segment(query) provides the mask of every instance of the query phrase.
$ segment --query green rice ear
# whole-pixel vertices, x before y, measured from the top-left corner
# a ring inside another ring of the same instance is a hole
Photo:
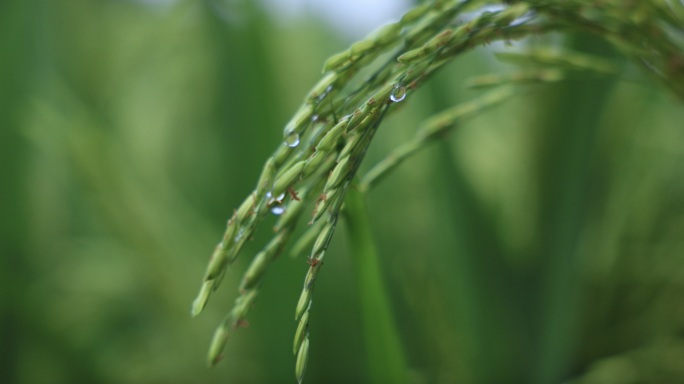
[[[341,67],[346,65],[351,64],[351,52],[349,50],[336,54],[327,59],[324,65],[322,72],[325,73],[329,71],[335,70]]]
[[[299,384],[302,383],[306,368],[308,360],[309,352],[309,339],[308,334],[304,338],[303,342],[302,342],[297,356],[296,365],[296,377]]]

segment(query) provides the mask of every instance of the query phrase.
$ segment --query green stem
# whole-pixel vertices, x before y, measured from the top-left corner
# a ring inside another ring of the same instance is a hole
[[[356,277],[361,309],[363,336],[366,350],[370,383],[407,383],[407,369],[401,341],[393,318],[388,295],[384,284],[378,257],[372,237],[369,219],[362,193],[350,189],[346,195],[344,214]]]

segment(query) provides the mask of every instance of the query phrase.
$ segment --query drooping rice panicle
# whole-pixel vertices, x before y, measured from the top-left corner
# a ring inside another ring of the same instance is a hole
[[[273,261],[279,257],[289,240],[303,211],[304,207],[313,202],[313,196],[322,189],[322,178],[316,183],[310,183],[296,193],[281,215],[275,227],[275,235],[260,252],[256,254],[244,274],[239,288],[240,296],[235,300],[235,304],[225,319],[216,330],[208,356],[208,361],[213,365],[219,361],[227,338],[232,329],[248,324],[245,319],[260,289],[265,274]],[[331,168],[333,163],[332,158],[321,168],[321,173],[325,173]],[[249,307],[243,304],[249,299]]]
[[[418,7],[423,10],[414,10],[412,15],[402,21],[382,28],[365,39],[366,43],[356,43],[348,50],[335,56],[341,57],[347,55],[343,65],[327,63],[325,67],[334,70],[323,77],[306,96],[304,102],[285,126],[284,131],[284,143],[280,145],[268,162],[269,172],[275,167],[278,173],[264,184],[259,185],[243,202],[228,223],[222,240],[217,246],[211,258],[199,293],[191,308],[191,313],[194,317],[201,312],[209,298],[211,291],[217,288],[227,267],[235,261],[246,241],[254,234],[258,223],[263,216],[252,214],[261,211],[269,198],[280,200],[282,193],[300,178],[305,166],[308,162],[307,176],[311,173],[316,161],[320,161],[321,153],[311,162],[306,158],[313,154],[310,149],[300,150],[296,149],[300,141],[300,136],[304,135],[307,129],[318,121],[328,121],[335,116],[343,116],[356,98],[363,97],[367,91],[378,85],[379,76],[372,76],[366,80],[360,89],[345,95],[339,95],[355,72],[372,61],[371,56],[388,50],[398,41],[402,32],[402,25],[411,23],[428,10]],[[430,8],[437,8],[440,4],[435,3]],[[390,70],[393,66],[386,65]],[[266,196],[270,191],[271,197]]]
[[[311,248],[304,287],[295,311],[295,318],[299,321],[293,351],[297,354],[296,377],[301,383],[309,354],[309,336],[308,328],[314,285],[327,248],[334,233],[344,199],[376,131],[385,116],[395,110],[393,105],[410,97],[419,86],[455,57],[479,46],[498,40],[508,42],[553,31],[581,31],[596,34],[608,40],[620,51],[643,67],[678,96],[684,99],[684,57],[682,46],[668,31],[674,27],[681,35],[683,10],[673,11],[664,1],[634,2],[611,0],[599,3],[579,0],[537,0],[517,1],[498,12],[480,12],[466,22],[456,20],[464,12],[476,11],[479,6],[500,2],[480,0],[438,0],[421,5],[406,13],[400,21],[385,26],[328,59],[323,66],[324,75],[310,90],[283,130],[283,141],[266,163],[255,188],[234,211],[223,236],[210,258],[200,291],[190,311],[195,316],[204,308],[212,291],[217,288],[229,265],[235,262],[243,246],[255,233],[260,222],[271,211],[282,214],[275,226],[276,235],[253,259],[240,283],[240,294],[230,312],[214,333],[208,357],[211,366],[219,361],[228,336],[234,328],[246,324],[245,317],[255,301],[268,268],[286,246],[305,207],[315,204],[310,227],[295,245],[292,254],[301,253],[304,247]],[[412,140],[398,147],[366,174],[360,182],[361,191],[367,191],[404,160],[465,119],[513,96],[516,88],[504,86],[471,101],[441,112],[423,123]],[[568,71],[587,71],[612,75],[616,69],[611,63],[585,55],[566,52],[560,55],[539,50],[525,55],[505,54],[498,56],[504,60],[540,65],[546,68],[505,76],[480,78],[475,85],[523,84],[527,82],[549,83],[566,78]],[[390,58],[372,74],[359,82],[355,80],[364,69],[382,55]],[[293,200],[289,204],[283,204],[288,193]],[[302,182],[298,192],[293,186]]]

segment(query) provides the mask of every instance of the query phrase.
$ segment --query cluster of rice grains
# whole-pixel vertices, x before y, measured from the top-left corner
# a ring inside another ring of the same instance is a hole
[[[292,351],[296,354],[296,378],[301,382],[305,371],[309,349],[308,325],[315,281],[327,248],[334,233],[345,196],[373,137],[384,117],[449,60],[461,53],[494,40],[510,41],[554,30],[580,29],[602,34],[628,55],[634,56],[659,76],[673,76],[667,60],[651,52],[640,52],[643,41],[656,38],[643,31],[664,27],[654,22],[653,14],[668,22],[673,15],[655,5],[641,6],[635,1],[628,6],[619,1],[603,1],[599,13],[590,1],[537,1],[515,2],[495,12],[473,12],[475,16],[465,23],[455,21],[459,16],[491,2],[481,0],[459,1],[441,0],[419,6],[405,14],[399,22],[384,26],[347,50],[328,59],[324,66],[324,76],[311,90],[298,110],[284,128],[284,141],[266,162],[255,189],[234,212],[227,224],[225,234],[210,258],[200,291],[190,311],[194,317],[201,312],[213,291],[219,286],[228,266],[235,262],[245,242],[253,236],[261,220],[270,212],[279,215],[273,239],[253,258],[242,279],[234,306],[216,330],[209,349],[208,361],[213,367],[220,359],[229,334],[241,325],[257,297],[265,274],[271,263],[283,252],[306,206],[315,206],[308,229],[292,247],[293,256],[311,250],[303,290],[295,311],[295,319],[298,323]],[[370,188],[403,160],[466,118],[515,94],[515,84],[533,82],[549,83],[563,79],[566,70],[613,71],[609,64],[569,53],[559,56],[536,54],[517,58],[554,68],[539,69],[505,77],[490,76],[473,82],[475,86],[498,86],[477,99],[442,112],[424,122],[418,130],[414,139],[396,149],[362,178],[359,186],[362,192]],[[366,80],[353,82],[354,75],[381,57],[385,62]],[[682,59],[681,51],[660,40],[661,51],[673,55],[668,60]],[[625,31],[636,36],[633,40],[625,39]],[[681,94],[683,90],[674,88],[675,93]]]

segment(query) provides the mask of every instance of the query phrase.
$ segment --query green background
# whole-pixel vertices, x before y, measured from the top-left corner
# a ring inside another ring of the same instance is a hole
[[[205,354],[214,328],[232,305],[239,279],[248,261],[270,237],[270,217],[198,319],[190,319],[189,306],[199,288],[206,262],[233,210],[252,189],[265,159],[280,142],[282,127],[319,76],[325,57],[347,47],[350,41],[319,19],[305,18],[285,24],[253,2],[183,1],[160,7],[119,0],[3,0],[0,11],[0,383],[294,383],[292,341],[296,327],[293,316],[307,266],[304,258],[280,257],[269,272],[247,328],[231,334],[223,360],[214,370],[205,367]],[[651,83],[635,66],[625,63],[622,78],[571,82],[517,97],[459,127],[453,134],[407,161],[367,196],[371,227],[412,383],[558,383],[607,384],[684,383],[684,111],[681,102]],[[305,383],[366,383],[369,377],[355,274],[344,227],[339,225],[320,276],[310,320],[311,348]],[[479,94],[464,87],[464,79],[474,75],[515,70],[492,59],[497,46],[460,56],[383,123],[369,151],[362,172],[411,136],[419,123],[429,115]],[[527,46],[555,44],[622,60],[602,42],[587,36],[553,36],[528,39]]]

